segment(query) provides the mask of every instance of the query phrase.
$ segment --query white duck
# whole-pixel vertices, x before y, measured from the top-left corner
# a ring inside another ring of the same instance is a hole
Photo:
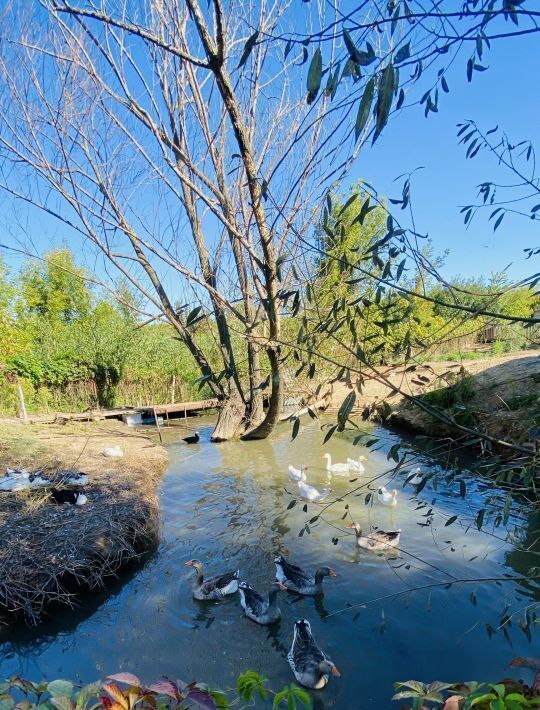
[[[394,507],[397,505],[397,501],[398,491],[394,488],[390,493],[384,486],[380,486],[377,492],[377,496],[380,503],[385,506],[390,507]]]
[[[308,468],[307,466],[302,464],[300,470],[291,465],[288,466],[289,478],[293,481],[297,482],[298,481],[306,481],[306,477],[305,472]]]
[[[421,468],[417,467],[413,472],[412,474],[411,474],[406,478],[405,485],[409,483],[415,486],[419,485],[422,482],[423,478],[420,474],[421,474]]]
[[[102,450],[102,455],[107,457],[116,458],[120,458],[124,456],[122,449],[118,446],[113,446],[111,447],[107,447]]]
[[[336,463],[332,464],[331,454],[327,453],[322,457],[326,459],[326,469],[330,478],[331,475],[346,475],[350,473],[350,467],[349,463]]]
[[[0,479],[0,491],[15,492],[24,490],[30,487],[30,481],[29,479],[30,475],[26,469],[10,469],[8,468],[5,476]]]
[[[302,497],[312,502],[322,502],[327,496],[330,492],[330,489],[324,489],[320,491],[316,488],[306,483],[304,479],[297,481],[300,494]]]
[[[349,458],[347,458],[347,463],[349,466],[350,471],[354,472],[365,473],[365,468],[362,462],[367,460],[365,456],[359,456],[357,460]]]

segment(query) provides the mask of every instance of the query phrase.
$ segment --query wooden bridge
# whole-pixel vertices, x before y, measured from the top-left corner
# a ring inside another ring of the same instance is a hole
[[[94,409],[78,413],[54,413],[43,415],[29,415],[27,419],[28,423],[60,423],[64,421],[91,421],[107,419],[115,419],[120,420],[133,414],[141,414],[143,418],[148,418],[163,415],[167,417],[185,417],[197,414],[218,407],[218,399],[207,399],[196,401],[172,403],[159,405],[150,405],[138,407],[131,407],[107,409]]]

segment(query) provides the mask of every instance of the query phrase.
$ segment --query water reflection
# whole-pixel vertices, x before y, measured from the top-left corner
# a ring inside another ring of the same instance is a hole
[[[348,441],[336,437],[322,447],[323,435],[314,423],[303,424],[298,438],[291,442],[289,426],[282,426],[271,439],[263,442],[210,444],[210,428],[199,425],[202,441],[195,447],[178,442],[185,429],[165,430],[172,461],[161,490],[163,522],[162,540],[157,554],[135,573],[123,576],[111,595],[97,595],[78,610],[59,613],[57,618],[34,630],[21,630],[1,639],[0,675],[21,672],[34,678],[81,675],[84,680],[127,669],[149,681],[162,675],[207,681],[223,688],[234,686],[237,673],[248,668],[264,673],[275,688],[293,681],[286,660],[295,619],[310,618],[317,641],[336,662],[344,676],[314,696],[317,708],[378,709],[389,705],[393,681],[406,678],[435,679],[491,678],[504,674],[511,655],[532,655],[528,638],[516,625],[506,629],[513,646],[511,650],[501,632],[488,637],[486,625],[497,627],[503,605],[520,608],[538,598],[539,586],[531,582],[505,583],[503,588],[478,584],[445,586],[450,580],[527,573],[532,563],[538,516],[531,518],[522,545],[534,547],[529,553],[517,552],[500,527],[495,535],[460,522],[473,519],[486,496],[499,495],[483,483],[467,478],[467,497],[420,451],[418,465],[440,476],[418,493],[409,485],[403,489],[404,471],[389,481],[387,450],[400,439],[396,432],[381,431],[382,450],[367,455],[366,473],[332,480],[336,504],[329,508],[300,501],[289,510],[288,506],[299,494],[287,474],[288,465],[308,464],[311,483],[321,488],[326,475],[322,454],[328,450],[336,462],[362,453]],[[182,564],[195,556],[203,561],[209,575],[240,567],[241,577],[263,591],[274,578],[274,557],[278,552],[309,571],[327,563],[337,572],[337,579],[325,582],[325,597],[307,598],[288,593],[280,595],[282,622],[266,629],[245,618],[236,595],[218,603],[196,602],[191,595],[193,576]],[[354,534],[343,527],[353,519],[365,528],[402,529],[401,551],[390,554],[372,554],[356,547]],[[398,508],[387,509],[365,495],[382,484],[399,489]],[[460,517],[451,527],[445,525],[454,514]],[[440,585],[414,592],[409,590],[428,585]],[[344,495],[355,486],[355,495]]]

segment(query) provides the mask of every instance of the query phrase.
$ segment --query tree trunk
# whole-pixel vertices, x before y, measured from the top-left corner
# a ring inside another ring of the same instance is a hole
[[[221,442],[233,439],[239,437],[245,427],[246,407],[240,394],[233,384],[228,394],[219,410],[217,422],[211,437],[212,442]]]
[[[272,384],[269,406],[264,419],[261,424],[241,437],[244,440],[254,440],[267,438],[271,433],[280,420],[282,411],[283,397],[283,382],[284,382],[279,354],[279,350],[271,348],[267,351],[270,363]]]

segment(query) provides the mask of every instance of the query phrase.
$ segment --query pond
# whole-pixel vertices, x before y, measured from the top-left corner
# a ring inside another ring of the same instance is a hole
[[[0,635],[0,677],[16,673],[34,679],[64,677],[88,681],[127,669],[149,682],[161,676],[203,681],[224,689],[233,687],[238,673],[249,668],[264,674],[276,690],[293,680],[286,658],[295,619],[309,618],[316,640],[343,674],[322,691],[313,691],[316,708],[374,709],[390,707],[394,680],[435,680],[500,679],[508,674],[507,665],[515,655],[534,656],[535,631],[524,626],[524,613],[540,596],[540,587],[530,580],[508,581],[509,576],[522,577],[538,558],[538,546],[531,548],[532,530],[539,527],[537,516],[508,520],[508,529],[489,523],[479,531],[474,521],[488,498],[499,494],[479,479],[464,475],[465,491],[458,481],[428,483],[417,496],[402,471],[389,480],[387,454],[397,442],[410,452],[424,473],[441,470],[407,438],[397,432],[372,428],[380,443],[371,452],[338,435],[325,444],[317,422],[304,421],[297,438],[292,442],[290,425],[282,425],[269,440],[263,442],[210,444],[211,419],[197,420],[202,442],[188,447],[181,440],[186,430],[177,425],[165,430],[171,463],[161,485],[163,529],[159,549],[143,566],[122,576],[111,589],[93,595],[74,611],[57,611],[57,616],[34,629],[21,629]],[[338,577],[325,580],[325,597],[314,599],[281,592],[282,622],[272,627],[260,627],[244,617],[237,594],[219,603],[196,602],[191,595],[193,571],[183,563],[195,557],[203,561],[209,574],[240,568],[242,578],[264,593],[275,576],[273,558],[277,552],[309,570],[325,564],[333,568]],[[336,462],[362,453],[367,455],[366,472],[351,484],[348,478],[333,478],[331,501],[362,485],[361,489],[326,509],[307,531],[304,524],[322,511],[320,506],[298,500],[296,485],[288,480],[287,465],[308,464],[310,482],[321,488],[325,477],[323,454],[328,450]],[[354,549],[354,538],[345,527],[345,513],[363,524],[402,530],[401,552],[392,558]],[[365,498],[369,488],[375,490],[381,481],[399,490],[399,502],[395,511]],[[455,582],[480,578],[506,579],[498,583]],[[500,628],[503,613],[515,616]],[[517,525],[522,533],[519,541],[514,533]]]

